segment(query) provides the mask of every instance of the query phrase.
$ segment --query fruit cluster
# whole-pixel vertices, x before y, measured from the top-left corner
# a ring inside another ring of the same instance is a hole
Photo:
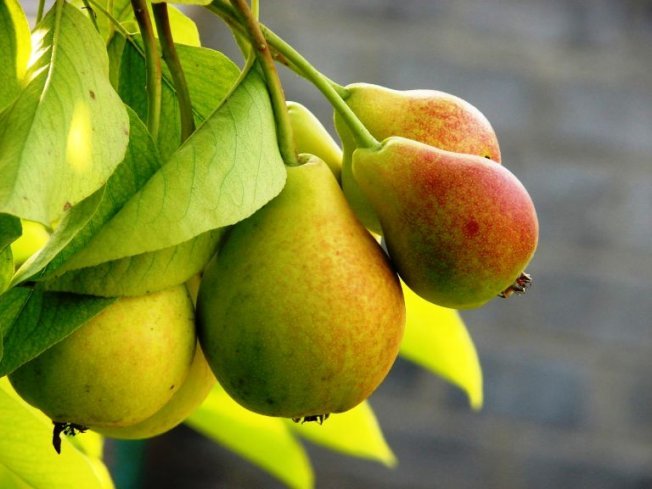
[[[118,298],[78,330],[9,374],[12,385],[24,399],[44,412],[56,423],[55,434],[88,428],[116,438],[145,438],[167,431],[185,419],[203,400],[216,381],[242,406],[265,415],[321,422],[331,413],[345,412],[368,398],[384,379],[398,355],[406,317],[401,281],[428,302],[455,309],[477,307],[498,296],[523,292],[530,280],[525,270],[537,247],[538,231],[536,212],[526,189],[502,163],[499,145],[490,123],[474,106],[455,96],[434,90],[399,91],[364,83],[323,89],[335,100],[335,126],[342,142],[342,150],[315,116],[299,103],[274,104],[280,146],[293,148],[286,156],[287,179],[280,193],[250,216],[224,229],[217,251],[198,275],[183,284],[144,295]],[[243,31],[248,23],[255,42],[257,33],[240,1],[220,8],[217,1],[212,5]],[[280,92],[269,68],[263,72],[273,100]]]

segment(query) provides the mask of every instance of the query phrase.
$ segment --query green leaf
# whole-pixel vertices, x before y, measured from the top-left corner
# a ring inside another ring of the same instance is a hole
[[[0,214],[0,295],[9,287],[14,271],[14,260],[11,245],[21,234],[21,223],[19,219],[13,216],[6,214]],[[0,359],[2,356],[2,343],[0,340]]]
[[[407,315],[407,322],[400,352],[403,357],[416,363],[442,377],[465,391],[473,408],[480,409],[483,401],[482,372],[474,344],[457,310],[440,307],[430,303],[418,296],[403,284]]]
[[[11,473],[4,465],[0,463],[0,487],[4,489],[32,489],[28,484],[20,479],[16,476]]]
[[[170,20],[170,27],[175,44],[184,44],[187,46],[201,46],[201,42],[199,38],[199,30],[195,21],[189,17],[177,8],[170,5],[168,7],[168,16]],[[131,0],[114,0],[113,9],[114,17],[120,21],[127,30],[133,34],[138,33],[138,28],[131,5]],[[156,25],[153,21],[154,33],[158,38],[158,33],[156,29]],[[152,18],[152,8],[148,4],[149,14]],[[105,1],[105,8],[107,3]]]
[[[38,355],[70,334],[117,299],[102,298],[72,294],[45,291],[17,287],[0,296],[0,330],[4,337],[4,355],[0,363],[0,376],[6,375]]]
[[[50,419],[18,398],[6,379],[0,379],[0,463],[11,473],[13,478],[33,489],[68,489],[73,488],[96,489],[111,489],[113,485],[106,467],[99,460],[85,455],[77,449],[67,438],[63,436],[61,454],[57,454],[51,445],[52,433],[52,423]]]
[[[122,159],[128,142],[128,118],[124,106],[108,81],[108,58],[102,39],[87,18],[76,8],[64,2],[57,2],[34,32],[35,61],[28,69],[26,77],[28,84],[15,101],[0,114],[0,174],[4,175],[0,182],[0,211],[49,225],[58,219],[71,207],[101,187]]]
[[[7,247],[18,238],[21,236],[22,232],[21,221],[17,218],[7,214],[0,214],[0,249]]]
[[[0,249],[0,295],[9,287],[14,270],[14,263],[12,251],[10,245]],[[2,356],[2,344],[0,341],[0,359]]]
[[[396,466],[396,459],[386,441],[372,409],[368,402],[364,402],[344,413],[333,414],[320,425],[314,422],[298,424],[291,421],[287,421],[291,429],[301,436],[315,443],[336,451],[349,455],[377,461],[391,467]]]
[[[259,415],[245,409],[232,400],[218,384],[213,389],[202,405],[186,420],[186,424],[254,463],[279,479],[290,487],[300,489],[313,487],[314,477],[310,463],[303,447],[292,434],[282,419]]]
[[[155,251],[103,263],[92,267],[72,270],[67,260],[85,247],[92,238],[146,182],[160,167],[160,161],[147,129],[130,108],[131,130],[130,141],[124,161],[110,178],[105,187],[72,209],[54,233],[44,249],[25,266],[18,271],[14,279],[14,286],[29,279],[44,281],[46,289],[102,296],[137,295],[166,288],[183,282],[200,271],[215,252],[223,230],[211,230],[181,244]]]
[[[2,109],[16,97],[22,88],[22,80],[26,71],[31,49],[30,31],[27,19],[18,1],[14,0],[5,0],[0,3],[0,57],[1,61],[0,66],[0,109]]]
[[[235,84],[240,74],[238,67],[227,57],[220,52],[209,49],[177,45],[178,56],[183,67],[193,107],[196,125],[200,125],[220,104]],[[127,44],[121,53],[120,69],[118,87],[121,98],[138,113],[142,120],[146,120],[147,111],[146,76],[146,68],[141,45],[132,43]],[[178,102],[173,87],[172,78],[165,64],[163,70],[164,81],[161,104],[161,122],[157,143],[163,161],[167,161],[174,151],[179,147],[181,140],[181,128]]]
[[[161,162],[153,142],[145,126],[131,109],[128,109],[130,128],[130,136],[125,158],[103,187],[69,211],[39,254],[18,271],[14,279],[14,285],[30,279],[44,280],[54,276],[63,274],[66,270],[67,261],[86,246],[100,230],[122,207],[161,167]]]
[[[173,6],[170,5],[168,9],[169,18],[175,44],[180,44],[190,46],[201,46],[199,31],[195,22],[181,11]],[[211,2],[213,0],[202,0],[204,5]],[[176,3],[185,3],[183,2],[173,2]]]
[[[213,1],[211,0],[171,0],[169,3],[181,4],[186,5],[199,5],[204,6],[209,4]],[[166,3],[165,0],[152,0],[152,3]]]
[[[182,243],[207,231],[231,225],[249,216],[277,195],[285,183],[286,171],[277,146],[274,117],[265,84],[257,70],[250,70],[226,100],[147,183],[102,229],[87,246],[71,260],[70,268],[82,268],[125,257],[162,249]]]
[[[201,271],[216,251],[225,229],[220,229],[204,233],[186,242],[169,248],[104,263],[93,267],[74,270],[45,283],[45,287],[50,290],[64,291],[110,297],[127,295],[134,296],[164,289],[184,282]]]

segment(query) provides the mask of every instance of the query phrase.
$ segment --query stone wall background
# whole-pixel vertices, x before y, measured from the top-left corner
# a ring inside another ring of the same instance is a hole
[[[652,489],[652,134],[652,1],[474,0],[355,0],[276,0],[262,3],[262,19],[324,72],[342,84],[363,80],[399,89],[435,88],[455,93],[479,107],[492,122],[500,139],[505,162],[529,189],[540,213],[541,246],[531,268],[536,281],[528,295],[464,313],[484,367],[486,401],[482,412],[471,412],[459,390],[401,360],[371,401],[400,464],[393,470],[310,446],[319,488],[566,489]],[[281,487],[275,481],[221,448],[203,442],[189,430],[184,429],[155,443],[149,455],[185,454],[193,448],[203,455],[211,469],[185,460],[184,487]],[[314,88],[286,70],[281,71],[289,99],[300,100],[330,125],[332,111]],[[205,44],[233,53],[229,36],[221,24],[201,14],[199,21]],[[168,474],[158,474],[147,487],[177,487]]]
[[[371,401],[399,462],[396,470],[345,457],[308,444],[319,488],[446,489],[652,489],[652,135],[652,0],[402,0],[275,0],[262,2],[262,19],[329,76],[343,84],[362,80],[399,89],[432,88],[448,91],[467,99],[485,113],[498,133],[505,162],[529,189],[540,213],[541,246],[530,269],[536,280],[528,295],[463,313],[479,352],[485,375],[485,408],[479,413],[470,411],[461,392],[401,359]],[[262,471],[183,426],[146,444],[143,488],[277,488],[284,487]],[[331,110],[317,91],[287,70],[281,70],[289,98],[303,102],[330,126]],[[219,21],[201,12],[198,17],[205,44],[235,54],[228,32]]]

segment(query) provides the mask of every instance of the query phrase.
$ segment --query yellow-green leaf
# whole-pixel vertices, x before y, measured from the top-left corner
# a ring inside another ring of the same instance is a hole
[[[400,351],[402,356],[424,367],[459,387],[465,391],[473,408],[477,409],[481,408],[483,400],[482,371],[474,344],[461,318],[456,310],[441,307],[430,303],[418,296],[403,284],[407,315],[406,328]]]
[[[186,5],[202,5],[202,6],[210,4],[213,0],[171,0],[167,3],[181,4]],[[152,3],[164,3],[168,0],[152,0]]]
[[[34,489],[66,489],[73,488],[96,489],[106,489],[113,488],[113,484],[103,463],[95,458],[86,456],[64,437],[62,441],[61,454],[57,454],[52,446],[52,422],[43,414],[18,398],[5,377],[0,382],[0,464],[12,475],[7,478],[16,482],[15,487],[21,488],[26,485]]]
[[[31,48],[29,24],[19,2],[15,0],[3,0],[0,4],[0,58],[2,62],[0,66],[0,109],[13,100],[22,87],[22,81],[26,70]]]
[[[291,429],[303,437],[315,443],[336,451],[349,455],[377,461],[391,467],[396,466],[396,458],[387,443],[372,409],[368,402],[364,402],[344,413],[333,414],[320,425],[314,422],[298,424],[288,420]]]
[[[108,56],[102,39],[88,19],[76,8],[64,2],[57,2],[33,32],[34,60],[29,67],[25,79],[27,83],[14,102],[0,113],[0,200],[0,207],[3,212],[48,225],[58,220],[73,206],[100,188],[123,158],[128,143],[129,123],[126,110],[115,90],[111,87],[108,76]]]
[[[188,425],[254,463],[279,479],[290,487],[300,489],[313,487],[314,477],[309,460],[302,445],[292,434],[282,419],[259,415],[245,409],[232,400],[220,386],[216,385],[202,405],[185,421]]]

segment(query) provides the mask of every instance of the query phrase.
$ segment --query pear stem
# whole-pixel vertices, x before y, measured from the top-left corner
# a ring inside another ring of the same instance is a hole
[[[179,103],[179,109],[181,125],[181,141],[182,143],[195,131],[195,126],[190,96],[185,76],[174,42],[169,19],[167,3],[153,3],[152,6],[154,17],[159,35],[162,56],[170,72]]]
[[[152,137],[156,142],[160,125],[161,102],[162,86],[161,78],[162,78],[161,64],[156,41],[152,24],[147,8],[146,0],[131,0],[132,7],[142,36],[145,50],[146,66],[147,71],[146,76],[146,83],[148,98],[148,103],[147,126]]]
[[[297,51],[290,45],[263,24],[258,24],[266,41],[277,53],[275,57],[283,64],[311,82],[325,97],[342,118],[349,128],[355,139],[357,147],[375,149],[381,145],[368,130],[356,115],[344,101],[348,93],[346,89],[328,78],[320,72]],[[222,18],[232,28],[242,31],[237,25],[237,18],[229,7],[225,5],[223,0],[214,0],[207,8]]]
[[[268,44],[263,34],[259,23],[249,6],[247,0],[230,0],[246,24],[247,34],[261,64],[270,95],[278,133],[278,143],[280,152],[286,165],[291,166],[298,166],[299,162],[297,158],[291,124],[282,85]]]
[[[42,19],[44,14],[45,3],[45,0],[39,0],[35,21],[37,25]]]

